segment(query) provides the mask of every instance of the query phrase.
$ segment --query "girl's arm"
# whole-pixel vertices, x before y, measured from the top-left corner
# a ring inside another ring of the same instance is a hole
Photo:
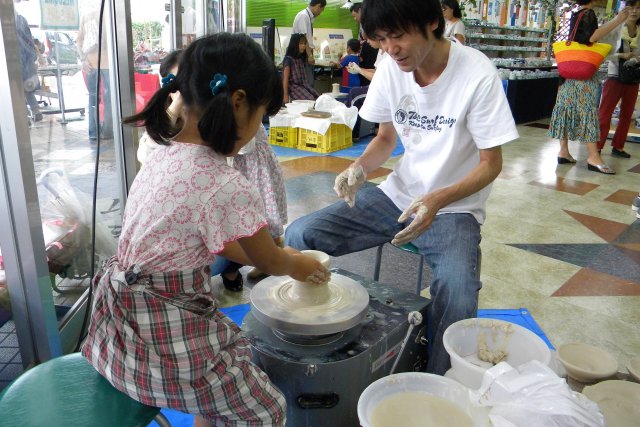
[[[284,94],[283,103],[287,103],[290,102],[289,89],[289,80],[291,71],[290,70],[290,66],[287,66],[283,67],[283,90]]]
[[[228,243],[220,254],[226,258],[245,265],[251,265],[268,274],[276,276],[288,275],[298,281],[307,281],[310,276],[326,276],[326,281],[329,277],[329,272],[321,263],[290,248],[285,249],[278,247],[269,233],[267,228],[263,227],[254,235],[238,239],[237,241]]]

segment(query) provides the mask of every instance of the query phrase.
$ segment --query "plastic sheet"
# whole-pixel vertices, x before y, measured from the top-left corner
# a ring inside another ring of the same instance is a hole
[[[490,407],[489,415],[494,427],[604,427],[604,418],[597,405],[581,394],[571,390],[565,380],[559,377],[548,367],[537,361],[532,361],[515,368],[504,362],[499,363],[485,373],[481,388],[474,394],[478,404]]]

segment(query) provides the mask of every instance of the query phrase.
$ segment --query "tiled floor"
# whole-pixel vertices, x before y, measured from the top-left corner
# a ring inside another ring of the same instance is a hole
[[[494,184],[487,206],[487,220],[482,229],[482,248],[483,252],[481,308],[527,308],[555,346],[572,341],[582,341],[604,347],[618,358],[621,372],[631,356],[640,354],[640,222],[630,208],[633,195],[640,190],[640,143],[628,143],[625,149],[633,156],[629,159],[612,158],[609,145],[603,151],[603,159],[618,172],[614,177],[588,171],[585,164],[586,147],[571,142],[570,151],[578,160],[577,165],[556,165],[558,142],[548,139],[543,122],[518,127],[522,138],[503,147],[504,169]],[[351,159],[341,157],[340,153],[324,156],[307,156],[302,152],[289,151],[280,158],[287,182],[290,221],[336,200],[331,188],[334,176],[348,165]],[[15,343],[10,333],[0,330],[0,384],[14,372]],[[78,168],[91,161],[92,148],[70,124],[66,133],[65,150],[82,150],[83,157],[75,161]],[[46,145],[47,132],[60,126],[53,122],[33,131],[35,162],[44,156],[52,156],[52,147]],[[393,166],[396,159],[392,159],[368,178],[375,183],[380,182]],[[225,305],[247,301],[247,293],[234,297],[223,295]],[[113,167],[105,160],[104,170],[112,173]],[[14,349],[13,357],[5,356],[5,348]]]

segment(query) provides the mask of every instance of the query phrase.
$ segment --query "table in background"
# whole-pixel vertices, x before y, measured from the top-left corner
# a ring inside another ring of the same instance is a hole
[[[85,113],[85,107],[79,107],[69,109],[65,108],[63,91],[62,76],[72,76],[81,70],[81,65],[77,64],[60,64],[58,65],[53,65],[39,66],[37,71],[38,75],[41,79],[41,88],[35,91],[35,96],[58,99],[59,109],[46,109],[41,111],[42,114],[61,114],[62,116],[61,120],[59,120],[62,125],[68,123],[64,114],[68,112],[79,112],[82,117]],[[45,90],[44,79],[46,77],[55,77],[56,79],[57,93],[50,90]]]

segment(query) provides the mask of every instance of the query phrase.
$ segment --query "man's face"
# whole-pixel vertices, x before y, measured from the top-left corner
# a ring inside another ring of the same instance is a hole
[[[435,24],[430,24],[426,32],[426,37],[416,28],[406,31],[400,29],[392,31],[384,31],[378,30],[372,38],[378,41],[381,47],[396,63],[403,72],[413,72],[427,61],[434,48],[436,39],[433,32],[438,25],[437,21]]]
[[[359,11],[355,11],[351,12],[351,14],[353,18],[356,22],[360,23],[361,19],[361,10],[357,10]]]
[[[317,4],[313,6],[312,5],[311,10],[315,18],[316,17],[318,16],[324,11],[325,7],[320,4]]]

